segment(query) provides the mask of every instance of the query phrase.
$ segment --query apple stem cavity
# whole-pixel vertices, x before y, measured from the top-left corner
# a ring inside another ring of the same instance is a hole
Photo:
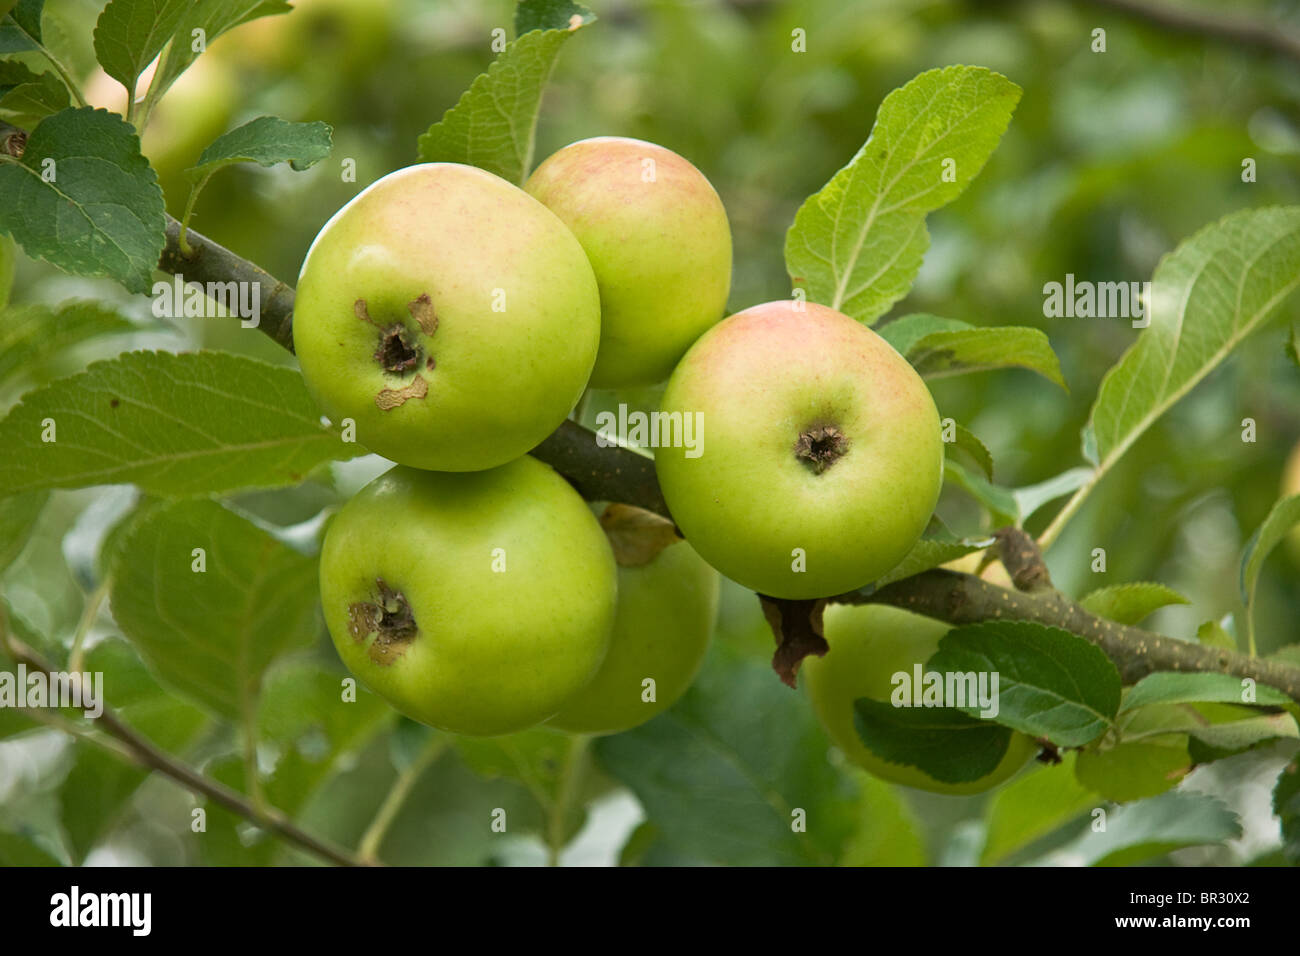
[[[816,475],[822,474],[847,453],[849,445],[848,439],[839,428],[833,425],[816,425],[801,432],[794,446],[794,454]]]
[[[389,665],[401,656],[406,646],[418,636],[419,630],[409,603],[401,592],[393,589],[382,579],[376,579],[377,600],[373,602],[354,602],[348,606],[348,629],[354,641],[363,642],[373,634],[375,638],[369,649],[369,656],[376,664]]]

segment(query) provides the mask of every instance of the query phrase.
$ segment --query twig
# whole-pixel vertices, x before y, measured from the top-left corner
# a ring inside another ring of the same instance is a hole
[[[276,809],[260,810],[245,799],[243,795],[207,777],[178,761],[124,723],[111,708],[101,702],[103,712],[92,721],[126,749],[132,759],[145,769],[156,771],[170,778],[192,793],[203,796],[230,811],[254,822],[291,843],[329,862],[346,866],[363,865],[361,861],[349,855],[344,851],[300,829]],[[10,635],[4,642],[14,659],[49,676],[53,673],[51,665],[33,649]],[[74,731],[80,738],[103,744],[84,729],[76,727]],[[7,629],[0,621],[0,636],[7,636]]]
[[[260,320],[258,329],[288,351],[293,352],[291,321],[294,295],[292,287],[272,276],[267,272],[192,229],[186,231],[186,240],[191,250],[188,254],[183,251],[180,243],[181,223],[168,215],[166,229],[166,246],[159,263],[160,269],[184,279],[205,284],[209,282],[234,282],[260,286]]]
[[[853,592],[832,599],[837,603],[859,604],[878,603],[894,606],[957,625],[1000,619],[1032,621],[1061,628],[1088,639],[1099,646],[1116,665],[1125,684],[1131,684],[1157,671],[1191,672],[1217,672],[1257,681],[1279,689],[1300,703],[1300,668],[1281,662],[1257,658],[1226,649],[1171,638],[1095,616],[1052,588],[1022,593],[999,587],[972,575],[935,568],[869,593]]]
[[[69,655],[68,670],[81,673],[85,650],[85,641],[98,616],[99,612],[111,586],[111,577],[106,574],[88,597],[77,625]]]
[[[378,853],[384,839],[401,809],[405,804],[414,786],[423,774],[448,748],[450,741],[446,736],[435,736],[410,765],[399,774],[379,810],[358,844],[357,857],[368,865],[380,863]]]
[[[1053,588],[1051,578],[1040,548],[1031,536],[1021,528],[1005,527],[996,532],[994,536],[998,541],[1000,558],[1017,591],[1034,592]]]
[[[1093,5],[1107,8],[1179,33],[1199,36],[1280,55],[1300,62],[1300,32],[1276,20],[1215,11],[1183,5],[1174,6],[1161,0],[1089,0]]]
[[[560,856],[565,844],[565,824],[590,740],[587,735],[575,735],[569,739],[555,800],[549,809],[547,830],[548,866],[559,866]]]

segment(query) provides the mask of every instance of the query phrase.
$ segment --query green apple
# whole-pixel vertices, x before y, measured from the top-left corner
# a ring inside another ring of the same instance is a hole
[[[660,435],[655,465],[666,501],[679,528],[705,560],[736,582],[768,596],[801,599],[836,595],[867,585],[895,566],[917,542],[931,516],[942,485],[943,447],[938,416],[931,394],[915,371],[890,345],[864,325],[823,305],[780,301],[756,306],[731,316],[702,336],[674,371],[661,402],[666,421],[694,425],[693,441]]]
[[[687,543],[674,534],[671,522],[631,506],[610,505],[600,520],[611,540],[618,565],[618,601],[609,652],[593,680],[569,700],[549,724],[565,731],[590,734],[616,733],[640,725],[673,705],[691,685],[703,662],[717,614],[720,577]]]
[[[937,651],[940,639],[950,630],[950,625],[888,606],[872,605],[828,605],[823,616],[824,634],[830,649],[824,657],[807,657],[799,670],[817,715],[828,735],[848,760],[884,780],[934,792],[950,794],[971,794],[985,791],[1013,776],[1036,752],[1036,744],[1025,735],[1014,732],[1006,753],[993,772],[977,780],[956,784],[938,781],[917,767],[887,762],[867,748],[855,731],[853,701],[864,697],[888,703],[894,690],[893,675],[900,672],[911,675],[915,664],[923,664]]]
[[[729,225],[721,200],[706,178],[691,163],[668,149],[635,139],[603,137],[574,142],[546,159],[525,184],[525,189],[556,213],[573,231],[588,255],[600,288],[603,334],[591,385],[602,389],[662,382],[695,339],[722,318],[730,288],[732,247]]]
[[[435,473],[397,466],[367,485],[343,507],[328,526],[321,553],[320,584],[326,624],[342,660],[358,678],[407,716],[438,728],[468,735],[498,735],[522,730],[550,717],[592,678],[607,652],[617,600],[617,573],[609,542],[587,505],[559,474],[527,455],[497,469],[473,473]]]
[[[556,216],[517,187],[485,171],[456,163],[414,165],[390,174],[368,187],[332,217],[309,248],[298,284],[293,321],[294,344],[306,382],[327,415],[336,422],[353,419],[358,443],[401,464],[444,471],[485,470],[519,457],[542,441],[572,410],[587,384],[599,342],[599,298],[595,278],[579,243]]]

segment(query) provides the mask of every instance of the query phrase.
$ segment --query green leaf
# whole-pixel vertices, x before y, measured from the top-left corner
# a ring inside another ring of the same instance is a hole
[[[41,23],[44,0],[17,0],[4,15],[0,17],[0,54],[19,52],[37,48],[42,39]]]
[[[886,585],[936,567],[984,548],[991,544],[991,539],[951,539],[921,538],[899,564],[875,583],[875,588],[878,589]]]
[[[800,208],[785,241],[786,264],[795,286],[808,289],[808,297],[868,323],[883,314],[910,289],[929,244],[925,215],[954,200],[976,176],[998,144],[1021,94],[1020,88],[1001,75],[980,67],[953,66],[926,72],[884,98],[870,136],[856,156]]]
[[[572,778],[571,762],[583,760],[579,738],[542,727],[538,727],[518,733],[492,738],[455,737],[454,744],[464,763],[477,774],[489,779],[503,778],[521,783],[548,816],[563,798],[562,790]],[[583,799],[570,799],[566,808],[564,828],[565,843],[579,831],[586,818]],[[591,783],[591,775],[579,773],[577,778]]]
[[[964,490],[988,511],[994,526],[1020,525],[1019,505],[1012,490],[991,483],[982,475],[967,469],[958,461],[945,458],[944,477],[945,484],[950,483]]]
[[[167,693],[150,672],[138,653],[128,641],[116,634],[96,643],[85,655],[83,671],[104,674],[105,687],[111,690],[110,705],[119,711],[127,709],[138,703],[154,701]]]
[[[279,753],[275,768],[263,789],[270,803],[289,814],[296,814],[345,758],[360,751],[395,715],[391,707],[376,695],[358,686],[355,701],[344,701],[342,689],[343,673],[327,671],[312,663],[297,663],[273,669],[267,676],[258,711],[259,741],[273,745]]]
[[[50,853],[22,835],[0,831],[0,867],[46,867],[61,866],[60,861]]]
[[[487,780],[468,770],[453,750],[447,750],[417,779],[380,848],[379,857],[393,866],[438,865],[481,865],[495,862],[513,836],[539,832],[546,825],[535,801],[523,786],[504,778]],[[300,823],[311,832],[334,838],[341,845],[355,845],[378,809],[395,776],[385,741],[378,741],[359,758],[357,771],[341,770],[311,802]],[[505,833],[492,831],[493,816],[498,809],[504,814]]]
[[[209,500],[175,502],[153,510],[132,526],[114,565],[111,605],[116,621],[165,685],[231,720],[250,720],[264,671],[281,653],[310,643],[319,633],[316,561],[292,550],[263,531]]]
[[[113,309],[93,301],[77,301],[63,304],[56,308],[45,305],[33,305],[12,308],[0,314],[0,391],[66,353],[74,347],[97,337],[124,334],[135,331],[137,327]]]
[[[1297,333],[1296,326],[1292,324],[1285,347],[1285,354],[1294,366],[1300,367],[1300,342],[1297,338]]]
[[[122,814],[131,796],[150,773],[90,743],[77,743],[75,760],[60,790],[60,817],[74,861],[80,863],[111,829]],[[194,739],[206,720],[202,713],[189,705],[165,695],[121,709],[120,717],[165,752],[178,752]]]
[[[485,73],[478,76],[453,108],[418,139],[418,157],[423,162],[454,162],[477,166],[520,186],[530,171],[533,157],[536,123],[542,95],[563,43],[576,28],[533,30],[520,36],[505,48]]]
[[[1057,745],[1067,747],[1083,746],[1110,727],[1120,704],[1121,687],[1119,673],[1103,652],[1091,642],[1061,629],[1023,621],[1001,621],[962,626],[946,634],[925,669],[945,674],[968,673],[998,674],[998,722],[1034,737],[1045,737]],[[978,715],[981,709],[977,700],[958,707],[967,714]]]
[[[1246,616],[1249,644],[1253,651],[1253,626],[1255,597],[1259,577],[1265,560],[1274,547],[1284,539],[1291,528],[1300,522],[1300,494],[1281,499],[1275,504],[1259,528],[1254,532],[1244,548],[1240,568],[1239,584],[1242,600],[1246,607]]]
[[[1260,714],[1246,707],[1231,705],[1204,703],[1194,707],[1208,723],[1203,722],[1188,730],[1189,735],[1214,750],[1230,753],[1248,749],[1266,741],[1282,738],[1295,739],[1300,738],[1300,729],[1291,713]]]
[[[535,30],[548,30],[573,29],[593,22],[596,18],[593,12],[572,0],[520,0],[515,10],[514,21],[515,32],[517,37]],[[573,20],[576,15],[580,21],[575,25]]]
[[[97,59],[107,74],[122,83],[130,96],[134,96],[138,77],[171,38],[187,9],[194,6],[193,0],[111,0],[100,13],[93,34],[94,48]]]
[[[986,838],[981,854],[981,865],[996,865],[1067,824],[1097,804],[1097,799],[1076,781],[1074,773],[1075,754],[1066,752],[1059,764],[1038,767],[1013,779],[993,794],[986,812]]]
[[[1010,729],[991,721],[978,719],[953,708],[943,707],[906,708],[865,697],[854,701],[854,725],[859,737],[872,752],[888,762],[917,767],[936,780],[948,783],[962,783],[976,780],[991,773],[1005,756],[1011,737]]]
[[[1281,772],[1273,793],[1273,810],[1280,819],[1283,842],[1283,854],[1288,863],[1294,866],[1300,866],[1300,758],[1292,760]]]
[[[1073,492],[1091,479],[1093,473],[1092,469],[1081,467],[1071,469],[1038,483],[1015,489],[1011,492],[1017,506],[1021,522],[1028,520],[1042,507],[1050,502]]]
[[[171,496],[211,494],[246,487],[266,487],[298,483],[306,472],[325,460],[351,458],[365,450],[341,440],[337,431],[321,425],[318,412],[297,371],[226,353],[131,352],[110,361],[93,363],[87,370],[28,394],[0,423],[0,442],[13,452],[0,461],[0,495],[36,488],[65,488],[131,482],[150,493]],[[56,441],[42,442],[45,419],[54,419]]]
[[[49,71],[35,72],[22,63],[14,60],[0,60],[0,117],[18,126],[33,127],[45,117],[68,107],[70,102],[67,88],[55,74]],[[0,298],[0,308],[5,303]]]
[[[1259,328],[1300,284],[1300,206],[1238,211],[1199,231],[1159,263],[1153,275],[1148,313],[1150,324],[1103,379],[1089,422],[1099,457],[1099,470],[1103,475],[1161,415],[1214,369],[1247,335]]]
[[[1115,866],[1136,864],[1185,847],[1223,843],[1241,836],[1242,829],[1236,814],[1216,798],[1201,794],[1176,791],[1112,810],[1105,831],[1089,831],[1068,846],[1064,852],[1071,860],[1094,866]]]
[[[1221,623],[1212,620],[1201,623],[1197,631],[1197,640],[1202,644],[1236,651],[1238,646],[1236,639],[1227,631]]]
[[[294,123],[271,116],[262,116],[225,133],[206,148],[200,157],[196,166],[187,171],[192,181],[203,179],[225,166],[241,162],[254,162],[266,168],[286,161],[296,171],[305,170],[328,156],[332,147],[330,126],[322,122]]]
[[[988,480],[992,481],[993,459],[990,451],[979,438],[963,426],[954,421],[954,441],[945,443],[945,455],[952,456],[954,452],[959,450],[965,453],[980,469]]]
[[[558,796],[564,759],[573,738],[550,729],[538,727],[518,733],[492,738],[455,737],[454,743],[464,763],[478,774],[489,778],[506,777],[520,782],[536,796],[540,805],[548,808]]]
[[[174,37],[168,46],[150,87],[150,93],[155,99],[165,93],[175,81],[217,37],[239,25],[264,16],[287,13],[294,9],[284,0],[196,0],[175,28]]]
[[[981,475],[970,472],[956,460],[948,459],[945,464],[945,481],[949,481],[966,491],[989,512],[995,526],[1013,525],[1019,527],[1042,507],[1054,500],[1071,493],[1087,482],[1093,473],[1091,469],[1080,467],[1071,469],[1036,484],[1013,489],[993,484]]]
[[[752,865],[831,863],[856,822],[852,800],[827,757],[828,743],[807,702],[774,679],[766,664],[741,657],[738,652],[715,642],[700,678],[677,705],[645,725],[594,741],[594,751],[604,768],[633,791],[665,841],[679,852],[718,864]],[[805,810],[809,824],[805,833],[793,831],[794,810]]]
[[[845,844],[838,865],[859,867],[872,866],[924,866],[927,858],[922,826],[898,788],[872,775],[862,772],[854,775],[859,788],[858,809],[858,825]]]
[[[38,521],[49,495],[47,490],[38,490],[18,494],[0,499],[0,575],[9,567],[22,551]]]
[[[165,242],[164,202],[153,171],[140,151],[140,142],[133,128],[117,115],[86,107],[64,110],[47,118],[32,132],[21,160],[0,157],[0,194],[7,196],[0,208],[0,230],[13,236],[27,253],[76,275],[112,277],[137,294],[147,292]]]
[[[15,261],[15,248],[13,242],[6,237],[0,235],[0,311],[8,307],[13,284]]]
[[[1066,390],[1066,385],[1056,356],[1045,333],[1035,328],[1010,326],[978,327],[953,320],[940,320],[933,316],[922,315],[903,317],[926,321],[910,322],[892,336],[907,348],[899,349],[919,373],[926,378],[937,378],[1002,368],[1020,367],[1037,373]],[[888,329],[904,321],[901,319],[884,327]]]
[[[975,328],[968,323],[927,313],[914,313],[905,315],[879,326],[875,331],[891,345],[904,358],[926,337],[936,333],[965,330]]]
[[[1161,584],[1150,582],[1139,582],[1105,587],[1094,590],[1080,599],[1079,605],[1094,615],[1128,625],[1136,625],[1156,610],[1164,606],[1190,603],[1184,596]]]
[[[1123,743],[1101,751],[1086,751],[1079,754],[1076,763],[1076,775],[1080,784],[1107,799],[1118,802],[1127,802],[1153,797],[1172,789],[1191,770],[1193,762],[1188,752],[1188,739],[1184,734],[1171,733]]]
[[[1287,695],[1270,687],[1249,682],[1249,689],[1255,700],[1244,699],[1248,689],[1246,681],[1231,675],[1211,672],[1202,673],[1161,672],[1146,676],[1125,693],[1121,712],[1131,711],[1137,708],[1157,703],[1210,702],[1253,704],[1260,706],[1285,706],[1289,701]]]

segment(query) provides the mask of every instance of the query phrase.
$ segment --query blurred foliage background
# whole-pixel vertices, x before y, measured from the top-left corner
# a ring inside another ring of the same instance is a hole
[[[656,141],[688,157],[713,181],[729,212],[736,242],[732,310],[790,294],[782,256],[784,234],[800,204],[859,150],[883,96],[925,69],[955,63],[987,65],[1022,85],[1025,94],[1001,147],[964,197],[929,218],[932,246],[916,288],[891,314],[925,311],[982,325],[1009,324],[1043,328],[1061,358],[1068,395],[1028,372],[989,373],[934,382],[939,408],[980,435],[994,455],[998,484],[1029,485],[1080,463],[1079,434],[1102,376],[1138,334],[1124,319],[1044,318],[1043,284],[1062,280],[1142,281],[1182,238],[1236,208],[1300,202],[1300,63],[1219,40],[1173,34],[1085,0],[990,2],[947,0],[592,0],[600,20],[566,45],[542,110],[537,159],[578,138],[611,133]],[[184,171],[217,134],[261,114],[334,126],[333,157],[304,173],[242,165],[218,174],[199,201],[193,227],[291,282],[315,233],[361,186],[415,159],[415,140],[491,62],[490,31],[511,26],[512,0],[298,0],[296,13],[253,22],[220,39],[164,100],[144,143],[176,215],[185,205]],[[1200,622],[1240,613],[1236,569],[1241,548],[1277,497],[1285,459],[1300,436],[1300,370],[1285,356],[1286,322],[1255,337],[1146,435],[1109,476],[1048,556],[1057,584],[1071,594],[1131,580],[1159,580],[1188,595],[1191,605],[1161,611],[1151,627],[1190,638]],[[77,548],[93,550],[96,509],[113,512],[111,491],[56,494],[38,537],[9,575],[9,592],[50,634],[71,633],[84,601]],[[894,847],[883,859],[961,863],[965,826],[979,815],[981,801],[908,794],[901,804],[869,785],[866,800],[921,821],[922,844]],[[120,109],[123,90],[94,67],[89,31],[102,2],[53,0],[45,16],[96,104]],[[1300,638],[1299,549],[1271,558],[1260,587],[1258,632],[1263,653]],[[216,347],[291,363],[273,344],[230,323],[195,320],[172,329],[144,328],[130,346]],[[279,525],[305,520],[365,478],[341,466],[300,488],[245,497],[248,509]],[[149,308],[113,286],[68,277],[19,256],[15,301],[58,301],[78,294],[118,302],[146,322]],[[361,754],[376,775],[344,774],[310,814],[364,819],[393,774],[386,737]],[[410,804],[440,807],[439,841],[456,834],[449,822],[495,787],[447,756]],[[760,663],[773,647],[752,594],[729,588],[717,642]],[[127,861],[179,862],[188,854],[139,810],[128,819]],[[1238,2],[1220,8],[1283,20],[1300,29],[1300,1]],[[980,531],[980,513],[959,493],[947,492],[940,512],[959,533]],[[439,851],[410,849],[411,862],[472,862],[483,855],[452,840]],[[34,379],[74,370],[109,347],[102,342],[66,356]],[[588,414],[619,399],[650,406],[650,390],[630,396],[598,396]],[[871,859],[890,828],[881,822],[861,852]],[[1090,571],[1091,549],[1107,552],[1106,573]],[[1242,419],[1258,422],[1257,442],[1242,442]],[[1092,30],[1106,30],[1106,53],[1091,52]],[[356,183],[340,179],[342,160],[356,160]],[[1242,160],[1257,162],[1257,182],[1242,182]],[[795,29],[806,30],[807,53],[790,50]],[[422,816],[405,822],[414,834],[432,825]],[[1030,527],[1039,531],[1054,509],[1047,508]],[[1242,859],[1241,848],[1214,859]]]

